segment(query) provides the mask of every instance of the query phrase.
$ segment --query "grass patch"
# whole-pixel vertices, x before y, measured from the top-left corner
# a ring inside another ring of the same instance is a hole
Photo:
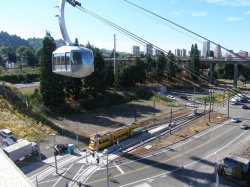
[[[35,89],[40,89],[36,86],[32,87],[29,87],[19,88],[19,90],[25,97],[29,97],[30,96],[34,93]]]

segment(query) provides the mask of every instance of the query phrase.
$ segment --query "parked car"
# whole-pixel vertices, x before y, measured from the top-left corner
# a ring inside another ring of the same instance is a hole
[[[242,109],[249,109],[248,105],[244,104],[242,105]]]
[[[188,97],[185,95],[181,95],[180,98],[186,100],[188,100]]]
[[[240,128],[245,130],[249,129],[249,126],[245,124],[242,124],[240,127]]]
[[[241,122],[239,118],[232,118],[231,121],[233,123],[237,123]]]
[[[13,138],[8,137],[3,140],[3,145],[8,146],[12,145],[16,143],[17,142],[12,139]]]
[[[67,150],[67,145],[63,144],[57,144],[53,146],[53,150],[57,151],[59,155],[60,154],[65,153]]]
[[[1,128],[0,133],[4,138],[13,137],[13,134],[10,130],[6,129],[2,129]]]
[[[186,103],[186,106],[198,108],[197,106],[192,103]]]

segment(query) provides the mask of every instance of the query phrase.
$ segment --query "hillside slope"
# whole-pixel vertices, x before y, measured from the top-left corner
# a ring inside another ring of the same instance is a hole
[[[17,138],[22,138],[34,141],[38,141],[45,140],[49,133],[53,133],[53,130],[33,117],[35,116],[29,108],[27,102],[23,96],[13,85],[5,83],[0,83],[0,128],[6,128],[12,131]]]

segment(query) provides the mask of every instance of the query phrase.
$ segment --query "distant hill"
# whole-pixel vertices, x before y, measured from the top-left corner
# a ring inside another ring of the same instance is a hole
[[[33,37],[26,40],[16,35],[11,35],[6,32],[2,31],[0,33],[0,47],[3,46],[9,46],[13,48],[15,50],[20,46],[25,46],[35,51],[37,48],[42,47],[42,44],[43,38],[37,38]],[[60,40],[55,40],[57,47],[59,47],[66,44],[64,42],[62,39],[58,39]]]
[[[3,46],[9,46],[13,48],[15,50],[20,46],[25,46],[29,48],[34,51],[36,51],[37,48],[42,47],[42,44],[43,38],[37,38],[33,37],[29,38],[26,40],[16,35],[11,35],[6,32],[2,31],[0,33],[0,47]],[[105,57],[109,57],[111,55],[112,51],[112,50],[105,49],[101,49],[102,52]],[[59,40],[55,40],[56,46],[59,47],[60,47],[66,44],[65,43],[62,39],[57,39]],[[121,55],[125,55],[128,53],[122,52],[116,52]]]
[[[0,33],[0,46],[10,46],[15,50],[20,46],[25,46],[31,48],[32,48],[27,40],[23,39],[20,37],[16,35],[10,35],[6,32],[2,31]]]

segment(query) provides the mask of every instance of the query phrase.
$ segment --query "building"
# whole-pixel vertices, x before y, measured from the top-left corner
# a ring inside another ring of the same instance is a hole
[[[185,53],[187,53],[185,48],[184,50],[183,48],[182,52],[182,56],[185,57],[188,55]]]
[[[145,56],[146,55],[152,56],[153,54],[153,45],[151,44],[146,44],[144,52]]]
[[[177,49],[179,48],[175,49],[175,56],[179,57],[182,56],[182,52],[181,49]]]
[[[154,50],[154,55],[159,55],[163,52],[161,50],[157,49]]]
[[[208,41],[204,41],[203,44],[203,49],[202,53],[203,57],[207,57],[209,55],[210,49],[210,42]]]
[[[221,46],[219,44],[215,47],[214,52],[214,58],[219,59],[223,58],[222,57]]]
[[[34,186],[31,182],[26,175],[23,174],[23,173],[3,151],[4,150],[0,149],[0,158],[1,162],[0,169],[0,173],[1,179],[0,186],[17,186],[30,187]]]
[[[247,58],[248,56],[248,52],[246,51],[240,50],[239,52],[239,56],[244,57],[242,58]]]
[[[140,46],[132,46],[132,54],[136,56],[140,56]]]

